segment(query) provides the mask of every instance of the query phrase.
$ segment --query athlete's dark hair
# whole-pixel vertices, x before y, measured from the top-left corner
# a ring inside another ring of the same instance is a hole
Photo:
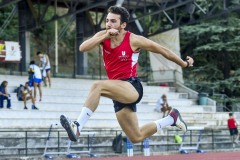
[[[119,14],[121,17],[121,23],[125,23],[124,22],[128,23],[130,15],[129,14],[129,13],[126,8],[122,7],[115,6],[111,6],[108,10],[108,14],[109,13]]]
[[[43,52],[39,51],[36,53],[38,55],[42,53]]]
[[[3,81],[1,84],[1,87],[5,88],[7,83],[9,83],[7,81]]]
[[[33,59],[31,62],[30,60],[30,65],[35,64],[35,61]]]

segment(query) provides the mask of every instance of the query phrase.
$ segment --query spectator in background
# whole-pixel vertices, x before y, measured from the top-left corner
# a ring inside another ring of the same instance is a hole
[[[3,81],[1,84],[0,89],[0,108],[3,108],[4,106],[4,100],[7,100],[7,108],[10,109],[11,109],[11,101],[10,94],[8,94],[7,88],[8,82],[7,81]]]
[[[18,100],[20,101],[24,101],[24,109],[28,109],[26,105],[27,101],[31,99],[32,103],[32,109],[38,110],[38,109],[35,105],[35,101],[33,96],[32,95],[32,91],[29,85],[29,82],[26,82],[25,85],[20,87],[18,93]]]
[[[168,114],[169,116],[169,114],[172,109],[173,108],[169,106],[167,101],[167,97],[164,93],[159,100],[157,102],[156,106],[155,111],[160,112],[160,110],[163,114],[163,117],[167,116]],[[167,115],[166,114],[167,112]]]
[[[51,87],[51,75],[50,71],[51,69],[50,62],[49,58],[47,54],[43,54],[43,53],[39,51],[38,50],[37,55],[40,61],[40,68],[42,68],[42,73],[44,82],[44,86],[47,86],[47,80],[48,78],[49,87]]]
[[[233,116],[233,113],[229,113],[229,118],[227,122],[228,122],[228,127],[230,134],[232,143],[234,144],[234,143],[238,144],[239,135],[237,127],[238,123]]]
[[[31,61],[30,64],[28,71],[29,75],[30,79],[29,77],[29,82],[30,82],[29,86],[34,86],[34,99],[36,102],[37,89],[38,87],[40,97],[39,101],[43,100],[42,99],[42,87],[41,89],[42,76],[40,68],[35,64],[35,61]]]

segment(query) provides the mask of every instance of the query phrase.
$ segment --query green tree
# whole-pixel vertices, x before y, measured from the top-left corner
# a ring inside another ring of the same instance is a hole
[[[11,41],[18,41],[18,25],[17,10],[16,6],[13,6],[11,5],[0,9],[0,40]]]
[[[240,96],[238,89],[239,85],[239,69],[240,65],[238,61],[240,57],[239,53],[240,37],[240,16],[236,14],[232,14],[225,17],[219,17],[219,19],[208,21],[195,25],[182,27],[181,30],[181,42],[183,57],[188,54],[191,53],[195,60],[194,66],[192,69],[186,70],[184,75],[187,83],[190,87],[199,91],[203,91],[211,93],[214,89],[215,92],[222,92],[223,89],[227,95],[231,97],[236,97]]]

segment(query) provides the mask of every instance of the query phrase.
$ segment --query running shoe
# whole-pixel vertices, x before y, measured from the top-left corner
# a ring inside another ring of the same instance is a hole
[[[38,108],[34,105],[32,105],[32,109],[34,110],[38,110]]]
[[[176,126],[177,127],[183,131],[186,132],[187,130],[187,126],[183,119],[182,118],[178,110],[174,108],[173,108],[170,114],[169,114],[172,118],[173,116],[174,122],[172,125],[172,126]]]
[[[66,131],[70,140],[73,141],[75,141],[76,142],[78,137],[80,136],[79,130],[78,129],[79,123],[76,121],[73,122],[68,118],[64,115],[62,115],[61,114],[60,119],[61,124]]]

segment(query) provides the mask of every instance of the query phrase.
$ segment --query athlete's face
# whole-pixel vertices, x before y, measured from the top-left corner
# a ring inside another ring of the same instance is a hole
[[[44,57],[43,56],[42,52],[41,54],[38,54],[39,59],[40,58]]]
[[[124,22],[125,23],[121,23],[121,16],[117,14],[112,13],[108,13],[107,17],[106,18],[106,29],[116,29],[120,31],[120,30],[125,28],[126,27],[126,23]]]
[[[25,88],[26,88],[30,85],[28,83],[25,83]]]

